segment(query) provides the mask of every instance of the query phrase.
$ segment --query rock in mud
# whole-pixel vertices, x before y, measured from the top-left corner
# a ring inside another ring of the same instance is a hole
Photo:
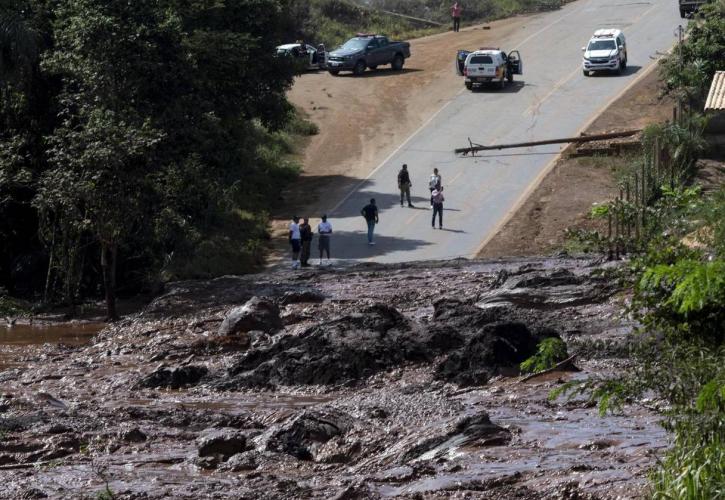
[[[208,374],[208,369],[202,366],[189,365],[172,368],[166,367],[162,367],[149,374],[139,381],[137,387],[154,388],[164,387],[167,388],[176,389],[198,383],[204,376]]]
[[[220,326],[218,331],[218,335],[223,336],[229,336],[256,330],[272,333],[281,329],[283,325],[279,309],[275,303],[269,300],[257,297],[253,297],[242,306],[232,309],[227,315]]]
[[[355,313],[310,327],[299,335],[289,335],[281,338],[274,344],[249,351],[228,370],[230,378],[219,383],[220,388],[267,386],[281,384],[294,385],[331,384],[364,378],[408,361],[422,361],[432,358],[431,349],[426,346],[426,339],[430,336],[417,325],[408,320],[394,308],[383,304],[375,304]]]
[[[257,452],[253,451],[247,451],[233,455],[219,469],[232,472],[251,471],[257,469],[259,465],[256,459]]]
[[[449,428],[442,433],[427,437],[411,446],[402,456],[402,461],[406,462],[421,458],[433,458],[446,455],[450,450],[464,446],[498,446],[507,444],[511,438],[511,433],[506,429],[491,422],[489,415],[485,412],[481,412],[461,419],[453,426]]]
[[[299,303],[320,303],[325,301],[325,295],[319,292],[312,290],[303,290],[301,291],[289,291],[284,294],[280,302],[284,305]]]
[[[242,452],[246,450],[246,437],[241,433],[232,429],[214,429],[204,434],[197,440],[199,457],[214,457],[221,461],[225,461],[234,455]]]
[[[352,428],[353,422],[352,416],[340,411],[314,411],[310,410],[304,412],[285,423],[280,427],[270,431],[266,444],[266,450],[289,454],[301,460],[314,460],[320,447],[334,437],[342,436]]]
[[[143,442],[147,440],[146,434],[142,432],[139,428],[135,427],[135,428],[123,430],[119,435],[120,439],[126,442],[137,443]]]
[[[470,337],[462,349],[451,354],[436,367],[436,378],[451,381],[461,385],[483,385],[503,367],[514,367],[534,354],[542,336],[533,334],[526,325],[519,323],[495,323],[486,325],[479,332]],[[548,336],[553,333],[547,331]]]
[[[535,271],[526,269],[516,273],[501,272],[492,286],[491,290],[481,295],[476,305],[481,308],[495,307],[504,305],[512,305],[523,308],[545,310],[551,310],[601,302],[610,296],[615,289],[609,282],[590,275],[577,275],[566,269],[557,269],[550,271]]]

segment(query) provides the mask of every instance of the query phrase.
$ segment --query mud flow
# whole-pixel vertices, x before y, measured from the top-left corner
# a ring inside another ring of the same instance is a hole
[[[645,496],[646,472],[655,462],[655,453],[667,446],[655,412],[635,405],[602,419],[587,398],[548,400],[549,392],[567,382],[612,373],[629,362],[622,354],[632,325],[620,314],[628,297],[610,284],[611,265],[576,259],[529,260],[358,266],[293,273],[280,271],[251,276],[176,283],[141,312],[101,331],[45,332],[47,343],[32,342],[17,332],[1,331],[2,348],[21,349],[16,360],[0,365],[0,474],[3,480],[2,498],[114,498],[126,499],[173,498],[512,498],[634,498]],[[535,352],[540,341],[560,337],[577,357],[566,369],[523,380],[517,366]]]

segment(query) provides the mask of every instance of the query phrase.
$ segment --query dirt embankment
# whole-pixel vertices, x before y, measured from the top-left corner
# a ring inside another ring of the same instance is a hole
[[[0,369],[0,472],[3,498],[97,498],[100,492],[117,499],[188,498],[494,498],[507,499],[582,498],[635,498],[643,494],[646,470],[655,462],[652,453],[664,446],[664,431],[657,426],[655,414],[639,406],[626,407],[624,416],[598,417],[596,408],[586,399],[547,401],[548,392],[566,381],[601,375],[626,362],[621,356],[630,326],[618,316],[622,300],[606,279],[607,268],[586,260],[532,259],[499,263],[466,262],[392,266],[368,265],[330,271],[307,271],[292,278],[285,272],[176,284],[139,314],[103,331],[89,347],[49,346],[27,349],[14,366]],[[538,341],[551,336],[565,339],[580,371],[559,371],[524,381],[517,378],[518,364],[536,350]]]

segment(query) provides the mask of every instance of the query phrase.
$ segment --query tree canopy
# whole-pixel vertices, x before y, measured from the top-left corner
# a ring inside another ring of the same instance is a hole
[[[182,277],[195,274],[187,263],[220,259],[226,262],[215,271],[240,272],[250,265],[249,245],[263,237],[265,215],[281,186],[295,173],[292,164],[269,151],[275,139],[269,134],[289,121],[292,110],[284,96],[294,77],[294,67],[273,56],[275,46],[286,40],[294,22],[288,0],[140,0],[128,3],[109,0],[19,0],[3,2],[0,8],[0,93],[0,121],[0,238],[10,243],[0,253],[0,281],[16,293],[44,293],[71,302],[81,293],[112,292],[117,287],[134,290],[159,280],[161,273]],[[198,275],[214,274],[209,265],[199,265]]]

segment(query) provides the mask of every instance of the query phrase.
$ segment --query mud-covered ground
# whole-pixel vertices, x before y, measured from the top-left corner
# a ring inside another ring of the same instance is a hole
[[[102,331],[89,346],[46,346],[29,349],[0,367],[0,498],[233,498],[457,498],[540,499],[634,498],[645,495],[646,473],[667,440],[653,412],[638,405],[625,408],[623,414],[598,418],[596,408],[584,399],[548,401],[548,393],[566,381],[610,373],[627,362],[617,353],[631,326],[623,316],[627,297],[613,286],[609,266],[583,259],[526,260],[490,263],[458,262],[268,272],[260,275],[174,284],[142,312]],[[535,351],[538,340],[554,336],[564,339],[579,371],[558,371],[523,381],[515,367]]]

